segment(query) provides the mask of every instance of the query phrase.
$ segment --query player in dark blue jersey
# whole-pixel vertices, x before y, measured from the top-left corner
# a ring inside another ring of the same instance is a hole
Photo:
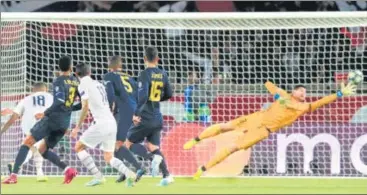
[[[137,171],[137,179],[138,181],[145,172],[142,168],[141,164],[137,160],[133,154],[124,145],[126,138],[128,130],[132,124],[132,118],[136,109],[137,105],[136,101],[137,97],[137,86],[135,80],[128,75],[122,71],[122,60],[120,56],[114,56],[109,59],[109,69],[111,71],[104,76],[105,85],[112,86],[114,93],[115,97],[113,99],[114,105],[111,106],[115,115],[118,125],[117,137],[115,157],[119,158],[121,160],[125,159],[134,166]],[[145,149],[145,151],[140,149],[138,155],[145,157],[147,156],[147,152],[143,145],[138,144],[136,147]],[[116,181],[121,182],[125,180],[125,175],[121,175]]]
[[[71,75],[72,65],[71,57],[65,56],[59,59],[59,68],[61,72],[60,76],[56,78],[53,84],[53,92],[54,100],[52,105],[45,111],[44,116],[40,121],[36,123],[30,131],[30,135],[26,137],[17,155],[12,173],[3,183],[6,184],[13,184],[17,183],[17,175],[20,167],[23,163],[27,155],[30,148],[37,142],[41,140],[42,141],[38,149],[44,158],[47,159],[63,170],[65,175],[64,182],[66,184],[70,183],[77,173],[75,169],[69,167],[63,162],[60,159],[55,153],[50,150],[55,146],[64,135],[69,127],[71,115],[72,111],[81,109],[81,104],[74,105],[74,101],[78,93],[77,89],[79,82],[76,77]]]
[[[152,167],[152,175],[154,176],[158,174],[161,168],[163,175],[163,180],[161,181],[161,185],[166,185],[173,182],[173,179],[168,172],[166,163],[163,155],[160,150],[160,137],[163,126],[163,117],[160,108],[160,102],[167,100],[172,97],[172,90],[166,73],[157,67],[159,59],[157,49],[153,47],[146,48],[144,60],[147,67],[144,71],[141,72],[138,81],[138,106],[133,117],[134,125],[129,129],[126,144],[129,149],[133,143],[138,143],[144,141],[146,138],[147,144],[147,149],[153,154]]]

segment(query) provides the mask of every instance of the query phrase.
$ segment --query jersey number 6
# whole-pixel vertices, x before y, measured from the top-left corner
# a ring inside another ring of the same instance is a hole
[[[150,93],[150,101],[155,102],[157,102],[161,100],[161,90],[163,86],[163,82],[161,81],[152,81],[152,83]]]
[[[75,87],[70,87],[69,90],[69,94],[68,99],[65,103],[65,106],[68,107],[72,106],[72,105],[74,102],[75,95],[76,89]]]

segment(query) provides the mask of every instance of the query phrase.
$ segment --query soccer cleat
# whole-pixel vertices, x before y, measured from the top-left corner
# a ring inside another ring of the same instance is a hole
[[[203,171],[201,167],[197,170],[197,171],[193,176],[193,178],[194,180],[198,180],[200,178],[204,171]]]
[[[138,182],[146,172],[144,169],[139,169],[136,174],[136,178],[135,182]]]
[[[39,175],[41,176],[37,176],[37,182],[47,182],[48,181],[48,177],[43,175]]]
[[[11,175],[2,182],[2,184],[16,184],[17,182],[17,175],[13,173]]]
[[[124,182],[126,179],[126,175],[125,174],[121,174],[116,180],[115,182],[118,183]]]
[[[77,175],[77,171],[74,169],[69,167],[65,172],[64,180],[63,184],[69,184]]]
[[[184,150],[188,150],[192,148],[198,143],[200,143],[194,139],[192,139],[188,141],[184,144],[184,147],[183,145]]]
[[[126,186],[129,187],[133,187],[135,185],[136,175],[136,174],[131,171],[129,171],[127,175]]]
[[[152,177],[154,177],[158,175],[159,173],[159,166],[161,163],[163,159],[163,157],[159,155],[154,155],[154,157],[151,164],[151,171]]]
[[[166,186],[174,182],[174,180],[172,176],[168,176],[168,177],[162,179],[159,184],[158,186]]]
[[[90,187],[94,186],[101,185],[106,182],[105,178],[94,178],[94,179],[85,184],[85,186]]]

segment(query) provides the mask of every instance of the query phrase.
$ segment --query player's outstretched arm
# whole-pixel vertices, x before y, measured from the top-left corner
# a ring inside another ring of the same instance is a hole
[[[75,127],[72,131],[71,137],[76,138],[79,131],[86,118],[88,114],[89,108],[89,104],[87,99],[83,100],[82,101],[82,107],[80,117],[78,121],[78,122]]]
[[[1,134],[7,131],[12,124],[21,116],[19,115],[15,112],[13,112],[12,116],[10,118],[4,125],[1,129],[0,135]]]
[[[270,94],[271,92],[271,94],[276,96],[278,93],[278,99],[279,97],[280,96],[285,97],[289,96],[288,93],[284,90],[276,86],[276,85],[269,81],[268,80],[265,84],[265,86],[269,92]]]
[[[325,105],[329,104],[333,102],[338,98],[342,98],[344,96],[350,96],[355,94],[356,92],[356,86],[350,83],[349,83],[346,87],[344,83],[342,83],[340,89],[341,90],[338,90],[336,94],[332,94],[328,96],[326,96],[321,99],[314,102],[310,103],[310,110],[311,112]]]

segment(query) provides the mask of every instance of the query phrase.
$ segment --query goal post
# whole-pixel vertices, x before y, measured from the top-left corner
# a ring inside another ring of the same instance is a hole
[[[1,19],[1,107],[14,108],[17,102],[28,93],[27,87],[35,81],[52,83],[57,66],[57,59],[63,55],[70,55],[76,64],[82,62],[91,64],[93,77],[99,81],[107,71],[108,56],[120,54],[123,58],[124,70],[135,77],[145,68],[143,62],[144,48],[150,45],[157,47],[160,58],[160,67],[166,70],[175,89],[175,95],[170,101],[162,103],[162,111],[165,119],[162,134],[162,147],[172,174],[188,176],[195,172],[197,167],[207,161],[217,151],[236,140],[236,132],[222,135],[202,143],[192,151],[182,151],[184,142],[196,135],[210,124],[223,122],[266,108],[272,101],[263,85],[267,79],[290,91],[295,84],[306,84],[309,96],[306,101],[313,101],[336,90],[337,73],[359,70],[367,74],[367,12],[295,12],[273,13],[72,13],[8,13],[4,12]],[[320,176],[361,177],[367,173],[367,106],[366,84],[360,84],[357,96],[343,99],[303,117],[294,124],[248,150],[239,152],[209,172],[209,176],[235,176],[243,174],[247,176]],[[18,123],[1,137],[1,174],[7,173],[6,165],[14,160],[23,137]],[[69,165],[77,168],[82,175],[89,175],[75,155],[73,148],[75,141],[67,137],[54,149]],[[95,157],[97,165],[108,175],[117,174],[104,163],[102,154],[97,150],[90,150]],[[45,173],[49,175],[62,175],[61,171],[46,161],[44,168]],[[22,174],[31,175],[36,173],[32,162],[23,165]],[[141,159],[146,167],[150,165],[148,160]],[[71,126],[76,122],[74,113]],[[2,124],[8,119],[2,116]]]

